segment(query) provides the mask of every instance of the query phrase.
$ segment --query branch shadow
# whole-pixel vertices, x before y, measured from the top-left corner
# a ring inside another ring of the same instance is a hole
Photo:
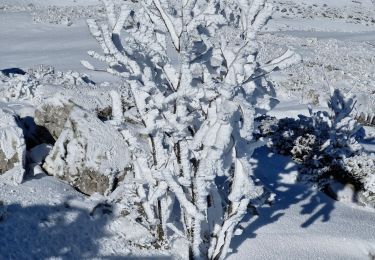
[[[317,221],[328,222],[330,219],[331,212],[335,209],[334,205],[336,201],[324,194],[323,192],[317,191],[303,184],[295,183],[292,179],[297,177],[298,168],[298,164],[294,163],[289,157],[272,153],[270,149],[266,147],[262,147],[255,150],[253,158],[259,161],[254,170],[254,174],[265,186],[270,191],[276,194],[275,201],[270,205],[265,205],[259,208],[257,216],[250,214],[247,215],[242,223],[243,231],[241,236],[235,236],[231,241],[232,254],[237,252],[240,245],[248,239],[256,238],[258,230],[265,226],[279,221],[282,217],[286,217],[286,210],[292,207],[300,207],[299,214],[308,216],[302,223],[295,223],[295,225],[304,228],[308,228]],[[291,176],[294,171],[295,176]],[[302,204],[305,201],[309,202]]]

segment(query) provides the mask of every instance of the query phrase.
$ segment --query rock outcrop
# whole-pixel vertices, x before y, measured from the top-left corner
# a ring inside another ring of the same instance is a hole
[[[108,123],[103,122],[98,118],[96,113],[90,112],[78,107],[73,107],[71,112],[52,150],[46,159],[43,168],[50,174],[67,181],[73,186],[84,193],[90,195],[96,192],[103,194],[109,194],[119,180],[124,177],[130,158],[126,142],[116,128]],[[50,130],[57,136],[59,131],[51,126]]]
[[[2,174],[9,170],[13,169],[15,167],[19,167],[20,172],[17,176],[16,182],[21,183],[24,171],[26,147],[22,129],[18,126],[14,115],[5,111],[0,108],[0,174]]]
[[[54,97],[47,100],[35,110],[35,123],[38,125],[46,128],[55,140],[57,140],[61,133],[68,118],[70,113],[74,106],[75,105],[71,102],[69,100],[57,97]]]

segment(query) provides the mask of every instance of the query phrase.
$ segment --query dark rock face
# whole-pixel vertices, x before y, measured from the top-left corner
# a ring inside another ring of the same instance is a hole
[[[57,140],[61,133],[72,109],[74,106],[74,104],[67,100],[60,99],[54,98],[43,104],[36,109],[35,114],[35,123],[38,125],[46,128],[55,140]]]
[[[52,150],[46,159],[43,168],[51,175],[55,176],[68,182],[83,193],[90,195],[96,192],[103,194],[108,194],[113,188],[117,181],[123,177],[130,160],[129,152],[126,144],[123,138],[116,128],[108,123],[102,121],[98,118],[96,113],[90,112],[78,107],[73,107],[59,136]]]
[[[98,172],[92,169],[85,168],[87,169],[82,169],[82,173],[75,183],[76,188],[86,194],[92,194],[96,192],[101,194],[105,194],[112,186],[111,179],[107,176],[102,175]]]

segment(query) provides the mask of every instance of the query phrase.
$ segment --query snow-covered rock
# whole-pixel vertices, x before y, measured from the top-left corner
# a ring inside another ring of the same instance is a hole
[[[90,195],[96,192],[103,194],[108,194],[114,187],[117,181],[123,177],[129,162],[129,155],[127,146],[125,141],[117,130],[112,125],[104,123],[98,119],[97,115],[82,109],[78,107],[74,107],[66,122],[63,130],[51,152],[46,159],[43,168],[50,174],[67,181],[82,192]]]
[[[59,137],[69,116],[70,113],[74,106],[74,104],[68,100],[57,96],[48,99],[36,109],[35,114],[35,122],[36,124],[44,127],[48,130],[55,140]]]
[[[11,169],[18,166],[18,167],[22,168],[22,170],[18,176],[16,182],[21,183],[23,174],[23,168],[25,161],[25,155],[26,147],[22,129],[18,127],[17,123],[13,114],[4,111],[0,109],[0,175]]]
[[[67,93],[68,91],[64,90],[64,94],[60,93],[54,94],[50,97],[42,101],[35,111],[34,118],[36,124],[48,130],[54,139],[57,140],[62,131],[67,120],[74,106],[78,106],[89,111],[95,111],[96,115],[103,121],[109,120],[112,115],[112,109],[109,97],[109,95],[105,94],[105,90],[99,93],[94,92],[82,94],[74,93]],[[102,100],[101,101],[98,97],[99,95]]]

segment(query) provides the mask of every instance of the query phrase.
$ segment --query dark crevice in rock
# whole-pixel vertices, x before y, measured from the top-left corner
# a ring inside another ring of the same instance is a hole
[[[98,117],[101,121],[107,121],[111,119],[112,117],[112,107],[105,107],[107,108],[98,109],[100,108],[96,109],[96,113]]]
[[[27,116],[28,117],[18,118],[17,117],[16,121],[19,127],[22,129],[25,140],[26,145],[26,149],[29,150],[38,145],[44,143],[53,145],[55,142],[55,140],[51,134],[48,130],[48,129],[43,126],[37,125],[34,120],[34,118]]]

